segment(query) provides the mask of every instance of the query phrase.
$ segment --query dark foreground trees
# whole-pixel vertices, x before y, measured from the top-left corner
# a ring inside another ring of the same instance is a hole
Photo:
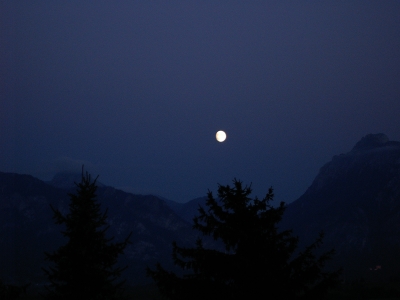
[[[48,289],[47,299],[113,299],[120,291],[123,282],[116,282],[124,269],[116,266],[118,256],[122,254],[129,241],[129,235],[123,242],[111,243],[112,238],[106,238],[107,224],[107,211],[101,213],[99,204],[96,199],[96,179],[92,181],[87,171],[85,176],[82,170],[82,181],[77,186],[77,194],[70,194],[69,213],[65,216],[58,210],[52,207],[56,224],[65,224],[65,229],[62,233],[67,239],[67,243],[52,253],[46,253],[46,259],[54,265],[44,270],[51,284]]]
[[[209,209],[199,208],[199,216],[195,217],[193,228],[199,230],[203,235],[211,236],[216,240],[222,241],[225,249],[220,251],[203,247],[202,239],[198,239],[196,247],[192,248],[182,248],[173,243],[173,258],[176,265],[183,269],[185,274],[181,277],[164,269],[158,263],[156,270],[148,269],[148,273],[155,281],[161,293],[171,299],[206,299],[210,297],[217,299],[322,299],[328,289],[337,283],[339,272],[324,272],[324,263],[333,255],[332,251],[317,257],[314,252],[322,242],[322,235],[302,252],[295,254],[299,238],[292,236],[292,232],[288,230],[279,232],[277,226],[281,219],[285,209],[284,202],[275,208],[269,204],[273,197],[273,192],[271,188],[264,199],[250,199],[251,187],[242,186],[242,182],[235,179],[232,186],[219,186],[218,193],[218,202],[209,191],[206,204]]]
[[[22,295],[26,294],[27,287],[31,284],[22,285],[24,286],[19,286],[7,284],[4,284],[1,279],[0,282],[0,299],[3,300],[13,300],[20,299]]]

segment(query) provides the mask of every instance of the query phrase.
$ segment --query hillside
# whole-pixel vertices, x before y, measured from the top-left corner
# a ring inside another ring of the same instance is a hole
[[[30,282],[41,285],[45,279],[41,269],[46,263],[44,259],[44,251],[51,252],[64,242],[61,233],[62,227],[54,224],[53,215],[50,204],[57,208],[65,214],[68,210],[69,198],[67,193],[74,192],[73,183],[65,184],[72,178],[71,174],[57,175],[52,182],[47,183],[28,175],[0,172],[0,266],[0,278],[7,283],[23,283]],[[167,265],[171,265],[171,244],[174,240],[184,245],[193,243],[194,237],[190,224],[184,220],[168,207],[164,201],[152,195],[136,195],[124,192],[115,188],[99,184],[97,194],[102,210],[108,209],[108,221],[111,226],[108,231],[109,237],[114,236],[117,241],[122,240],[132,231],[131,243],[127,246],[124,256],[120,258],[120,263],[129,266],[123,275],[131,285],[150,281],[145,275],[145,269],[147,265],[151,266],[160,261]]]
[[[364,137],[347,153],[335,156],[332,160],[323,166],[311,185],[301,197],[289,205],[281,226],[287,228],[293,228],[295,234],[299,236],[302,244],[307,243],[314,239],[321,230],[325,232],[324,249],[335,248],[336,254],[334,263],[342,265],[344,269],[344,275],[349,278],[370,277],[395,278],[400,276],[400,142],[391,141],[383,134],[371,134]]]

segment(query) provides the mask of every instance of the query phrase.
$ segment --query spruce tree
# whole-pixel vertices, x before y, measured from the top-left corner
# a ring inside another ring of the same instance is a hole
[[[106,237],[106,233],[109,227],[107,223],[107,210],[101,214],[100,205],[96,200],[97,178],[92,181],[89,173],[84,174],[82,169],[81,183],[76,183],[77,189],[76,194],[70,194],[69,213],[65,216],[57,209],[53,208],[55,223],[66,226],[62,233],[67,239],[67,243],[52,253],[45,253],[46,259],[51,262],[52,266],[44,270],[49,282],[47,299],[112,299],[118,295],[121,290],[123,281],[116,282],[125,268],[115,266],[118,256],[122,254],[129,241],[130,234],[123,242],[113,243],[111,238]]]
[[[176,265],[183,269],[183,276],[179,276],[166,270],[158,263],[155,270],[148,268],[147,273],[153,278],[161,293],[170,299],[205,299],[211,297],[225,299],[320,299],[326,294],[327,290],[338,282],[339,271],[333,272],[327,272],[323,271],[325,263],[332,256],[333,250],[318,256],[313,252],[322,244],[322,233],[315,241],[302,252],[296,252],[298,238],[293,236],[291,230],[279,231],[277,225],[281,220],[286,206],[282,201],[276,208],[269,204],[273,199],[273,191],[271,187],[263,200],[249,198],[251,191],[251,186],[242,186],[242,182],[235,179],[233,183],[233,187],[220,185],[218,189],[218,202],[208,191],[207,208],[199,207],[199,215],[194,218],[193,228],[200,231],[204,236],[210,236],[223,243],[224,249],[215,249],[204,248],[201,237],[194,248],[185,248],[173,243],[173,258]]]

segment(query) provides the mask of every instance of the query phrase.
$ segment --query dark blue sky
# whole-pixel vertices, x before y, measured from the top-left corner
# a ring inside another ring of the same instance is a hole
[[[369,133],[386,133],[391,140],[400,140],[400,1],[392,1],[60,1],[0,0],[0,171],[28,173],[46,180],[62,169],[79,170],[82,163],[104,183],[139,193],[154,193],[176,201],[186,201],[206,194],[207,189],[216,190],[217,183],[228,184],[235,177],[253,185],[255,195],[263,197],[270,185],[274,187],[277,201],[291,202],[304,193],[322,166],[335,155],[349,151],[359,139]],[[215,134],[219,129],[226,130],[228,137],[224,144],[215,141]]]

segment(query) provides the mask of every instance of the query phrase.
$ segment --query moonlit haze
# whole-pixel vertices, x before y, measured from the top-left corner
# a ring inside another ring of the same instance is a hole
[[[30,174],[44,180],[50,180],[57,172],[67,170],[80,171],[82,165],[102,183],[136,193],[158,195],[181,203],[206,195],[208,189],[216,191],[218,184],[230,184],[235,177],[253,186],[253,196],[263,197],[272,185],[276,201],[292,202],[304,193],[322,166],[335,155],[350,151],[356,142],[368,133],[384,133],[392,140],[400,140],[400,1],[127,1],[98,1],[2,0],[0,8],[0,171]],[[215,134],[222,127],[230,137],[223,143],[216,142]]]

